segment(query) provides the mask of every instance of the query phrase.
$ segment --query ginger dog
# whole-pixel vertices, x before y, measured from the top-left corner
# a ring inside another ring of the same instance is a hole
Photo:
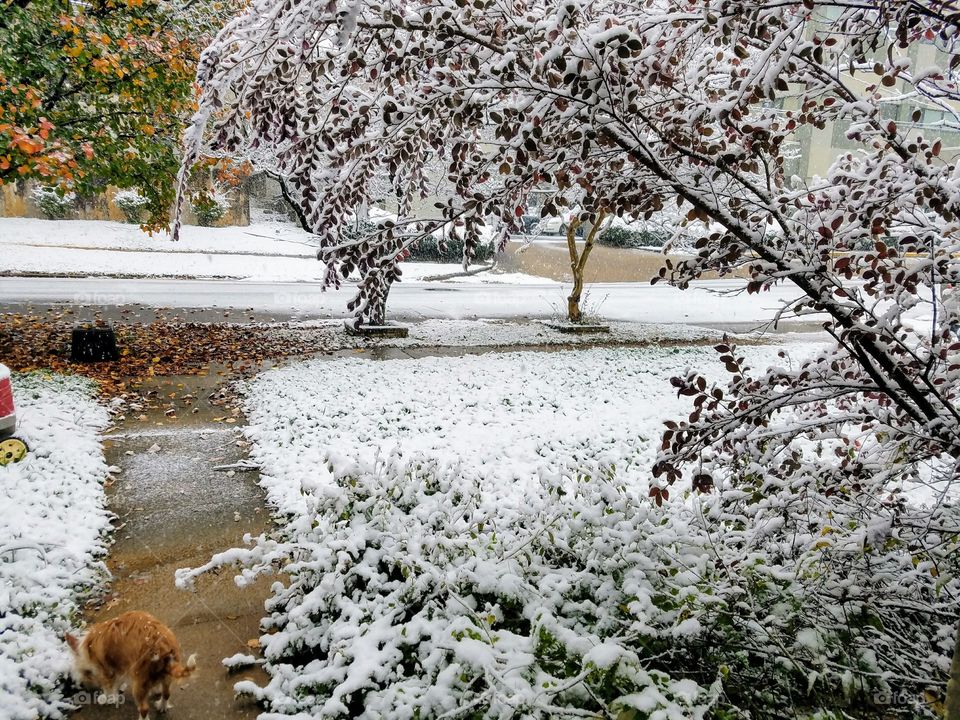
[[[98,687],[109,696],[115,696],[128,682],[138,709],[140,720],[146,720],[149,712],[149,697],[159,689],[160,697],[156,705],[160,713],[170,709],[170,689],[172,681],[188,678],[196,668],[196,656],[191,654],[185,665],[181,663],[180,646],[172,631],[165,625],[146,612],[126,612],[114,619],[95,624],[80,638],[68,633],[66,640],[73,654],[75,678],[84,685]]]

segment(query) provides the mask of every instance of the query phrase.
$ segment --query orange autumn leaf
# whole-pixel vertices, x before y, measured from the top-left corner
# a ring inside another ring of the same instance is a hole
[[[43,116],[40,120],[40,124],[39,135],[43,140],[47,140],[49,136],[50,131],[56,127],[51,123]]]
[[[42,141],[24,135],[14,136],[13,145],[25,154],[30,155],[38,153],[42,150],[44,145]]]

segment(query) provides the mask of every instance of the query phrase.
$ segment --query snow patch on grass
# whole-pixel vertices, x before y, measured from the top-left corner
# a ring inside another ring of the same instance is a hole
[[[275,221],[263,221],[246,226],[213,227],[183,226],[179,242],[173,242],[167,233],[146,234],[137,225],[106,221],[66,220],[43,220],[27,218],[0,218],[0,272],[76,275],[120,275],[132,277],[174,277],[233,278],[263,281],[317,282],[323,277],[324,267],[316,258],[318,239],[294,225]],[[463,272],[460,263],[402,262],[403,281],[417,282],[427,277]],[[539,278],[520,274],[502,275],[483,273],[461,280],[468,282],[544,282]]]
[[[108,471],[98,433],[109,423],[108,412],[93,399],[93,384],[79,378],[33,374],[13,377],[19,424],[16,435],[28,443],[31,451],[22,462],[0,467],[0,569],[0,698],[0,717],[11,720],[32,720],[39,717],[61,718],[70,707],[59,683],[69,667],[69,654],[62,635],[77,626],[82,603],[94,590],[106,572],[100,558],[105,554],[109,515],[104,506],[103,482]]]

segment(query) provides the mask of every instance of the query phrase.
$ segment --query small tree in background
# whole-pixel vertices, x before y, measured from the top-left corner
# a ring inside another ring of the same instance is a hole
[[[603,226],[605,216],[602,211],[597,218],[597,222],[589,227],[584,236],[583,249],[578,249],[576,241],[576,234],[581,222],[576,219],[572,220],[567,228],[566,235],[567,244],[570,260],[573,285],[568,299],[567,314],[570,323],[581,323],[583,319],[580,303],[582,298],[585,267],[596,241],[597,236]]]
[[[191,206],[199,225],[203,227],[211,227],[224,217],[229,210],[230,204],[228,197],[218,188],[202,189],[193,194],[191,201]]]

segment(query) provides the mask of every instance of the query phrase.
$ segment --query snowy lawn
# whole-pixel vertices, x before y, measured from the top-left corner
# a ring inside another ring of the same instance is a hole
[[[55,221],[25,218],[0,218],[0,273],[39,273],[55,275],[114,275],[130,277],[175,277],[230,278],[270,281],[308,282],[322,280],[323,266],[316,259],[316,239],[290,223],[260,221],[244,227],[207,228],[195,226],[184,226],[180,241],[174,243],[166,233],[146,234],[137,225],[105,221],[61,220]],[[455,263],[403,262],[403,280],[410,282],[429,277],[462,272],[462,265]],[[464,282],[497,283],[502,276],[505,283],[530,282],[553,283],[549,280],[516,273],[502,275],[483,273],[459,279]]]
[[[263,688],[245,680],[236,686],[266,703],[265,718],[616,717],[671,719],[725,716],[809,716],[821,709],[860,708],[892,694],[905,699],[904,709],[923,717],[925,683],[942,689],[954,631],[952,598],[959,591],[957,537],[918,553],[913,544],[911,506],[894,509],[903,525],[891,532],[887,497],[859,497],[857,503],[842,502],[819,490],[815,476],[796,487],[754,487],[748,463],[715,493],[693,496],[681,481],[661,508],[646,496],[664,418],[684,418],[691,406],[671,390],[667,379],[691,365],[720,376],[710,348],[647,348],[528,353],[375,362],[353,359],[308,362],[263,373],[246,387],[250,438],[268,496],[282,522],[278,533],[217,556],[202,568],[178,571],[178,584],[186,588],[211,568],[240,564],[239,584],[283,568],[286,580],[275,584],[261,641],[271,681]],[[788,363],[817,351],[816,344],[793,343],[783,359],[775,346],[743,348],[741,354],[759,366]]]
[[[63,695],[60,683],[69,666],[69,653],[62,635],[79,624],[82,601],[92,593],[106,571],[100,559],[105,553],[110,514],[105,510],[103,484],[108,472],[98,433],[108,424],[108,412],[93,399],[93,385],[79,378],[34,374],[14,377],[14,393],[18,411],[18,436],[29,444],[30,452],[22,462],[0,468],[0,613],[0,717],[12,720],[32,720],[39,717],[62,717],[70,707]]]
[[[48,220],[28,218],[0,218],[0,245],[136,251],[151,251],[165,253],[245,254],[302,257],[315,257],[316,244],[308,234],[291,224],[276,222],[262,222],[246,227],[213,228],[194,226],[184,226],[180,240],[176,243],[172,242],[169,234],[160,232],[151,235],[144,232],[137,225],[108,221],[68,220]]]
[[[369,466],[394,452],[491,483],[491,492],[522,501],[539,481],[539,473],[575,472],[579,467],[594,464],[616,464],[623,480],[644,491],[664,420],[684,413],[688,403],[672,392],[667,379],[691,364],[705,364],[713,353],[710,348],[675,348],[590,350],[552,353],[511,353],[458,358],[430,358],[376,362],[358,359],[312,362],[261,374],[247,390],[250,433],[256,443],[255,459],[267,468],[263,478],[271,499],[283,513],[302,514],[308,497],[335,485],[337,478]],[[755,351],[765,358],[775,358],[775,349],[766,347]],[[331,468],[318,461],[320,455],[329,456]]]

